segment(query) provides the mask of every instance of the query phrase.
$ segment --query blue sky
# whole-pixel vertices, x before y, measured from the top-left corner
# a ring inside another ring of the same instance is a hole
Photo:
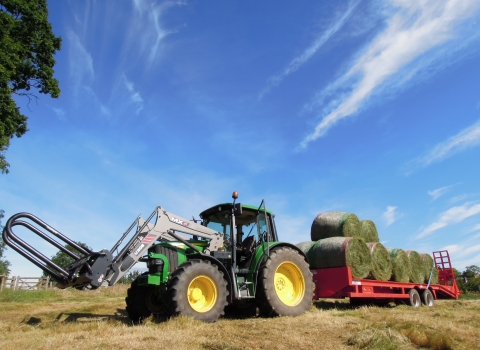
[[[111,247],[139,213],[146,218],[157,205],[188,218],[215,204],[231,201],[231,191],[238,190],[241,202],[257,205],[264,197],[267,207],[275,213],[280,240],[295,243],[310,240],[310,225],[317,214],[326,211],[346,211],[374,221],[385,246],[429,252],[448,248],[455,267],[462,271],[469,265],[480,265],[480,2],[476,0],[410,0],[257,2],[235,1],[48,1],[54,33],[63,37],[62,49],[56,56],[55,74],[62,91],[59,100],[41,96],[37,104],[18,100],[22,112],[29,116],[29,132],[19,139],[13,139],[6,156],[11,165],[10,174],[0,176],[0,205],[7,218],[17,212],[31,212],[65,234],[98,250]],[[41,271],[9,248],[5,256],[12,264],[12,275],[37,276]],[[22,236],[50,257],[56,250],[26,233]]]

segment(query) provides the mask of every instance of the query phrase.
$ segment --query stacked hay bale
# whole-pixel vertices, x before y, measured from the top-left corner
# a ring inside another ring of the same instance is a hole
[[[370,220],[359,220],[355,214],[346,212],[328,212],[318,214],[311,225],[311,237],[312,241],[296,244],[307,256],[312,269],[328,268],[349,266],[354,278],[368,278],[383,281],[387,281],[423,283],[438,283],[438,271],[434,268],[433,259],[427,254],[420,254],[414,251],[404,251],[400,249],[385,248],[379,241],[379,236],[374,222]]]
[[[387,281],[391,279],[392,273],[392,262],[389,253],[385,247],[381,243],[377,242],[371,242],[367,244],[371,254],[371,270],[369,276],[369,278],[382,281]]]
[[[420,254],[421,258],[423,262],[425,278],[425,283],[436,284],[438,284],[438,271],[435,267],[434,261],[432,257],[428,254]]]
[[[397,249],[387,248],[388,252],[389,252],[392,263],[392,280],[398,282],[409,282],[411,273],[411,264],[409,259],[406,253],[401,249]]]
[[[410,250],[407,250],[406,253],[410,261],[411,268],[410,271],[410,281],[416,283],[423,283],[425,279],[425,272],[424,263],[420,256],[418,252]]]
[[[364,239],[365,242],[380,242],[379,239],[378,230],[377,232],[376,226],[373,221],[369,220],[361,220],[360,223],[360,237]]]
[[[343,212],[329,212],[325,213],[320,213],[314,220],[311,227],[311,237],[312,241],[319,241],[317,240],[333,237],[350,237],[357,236],[360,232],[360,222],[357,216],[354,214]]]
[[[355,278],[364,278],[369,275],[371,268],[371,255],[369,250],[365,243],[359,237],[331,237],[316,241],[309,249],[307,256],[310,262],[311,268],[328,268],[350,266],[352,274]]]

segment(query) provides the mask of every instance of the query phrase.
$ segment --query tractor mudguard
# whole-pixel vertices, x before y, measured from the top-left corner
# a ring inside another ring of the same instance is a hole
[[[260,267],[267,257],[265,252],[264,245],[265,244],[261,244],[258,248],[255,254],[254,261],[251,265],[249,271],[257,273]],[[273,250],[282,247],[288,247],[293,249],[303,256],[307,262],[308,264],[308,259],[304,252],[294,245],[290,243],[282,242],[269,242],[269,250]]]

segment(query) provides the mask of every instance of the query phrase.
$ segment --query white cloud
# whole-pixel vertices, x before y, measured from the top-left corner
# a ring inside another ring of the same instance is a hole
[[[359,3],[359,1],[353,1],[349,3],[346,11],[335,19],[332,25],[320,35],[314,41],[301,55],[293,59],[283,71],[282,73],[269,78],[266,86],[259,95],[259,99],[262,99],[264,95],[268,93],[273,87],[278,86],[283,79],[297,70],[315,54],[338,30],[342,28],[353,11]]]
[[[143,103],[144,101],[139,92],[135,90],[134,85],[125,75],[122,75],[122,79],[125,86],[130,94],[129,98],[130,102],[136,105],[136,114],[137,116],[144,107]]]
[[[460,256],[452,258],[452,265],[461,271],[464,271],[467,266],[475,265],[480,266],[480,254],[466,260],[462,253]]]
[[[439,57],[446,57],[447,53],[443,50],[432,50],[437,47],[452,51],[458,50],[464,42],[478,36],[477,32],[472,33],[472,28],[468,27],[461,34],[458,27],[478,10],[480,3],[476,0],[450,0],[446,1],[430,0],[390,0],[392,7],[384,13],[388,16],[386,29],[376,37],[353,64],[349,71],[341,77],[327,89],[342,90],[352,86],[352,90],[344,96],[336,96],[334,100],[340,99],[339,104],[318,123],[313,132],[302,141],[300,146],[305,148],[308,143],[324,135],[328,129],[342,119],[352,115],[358,111],[373,93],[380,89],[389,86],[398,89],[417,74],[420,69],[439,62]],[[458,44],[453,47],[446,48],[441,46],[452,41]],[[425,57],[426,52],[434,57]],[[420,63],[421,58],[425,61]]]
[[[428,192],[429,195],[432,196],[432,201],[434,201],[445,194],[446,193],[453,187],[458,184],[454,184],[456,185],[452,185],[439,188]]]
[[[480,204],[475,204],[468,202],[461,206],[453,207],[442,213],[437,221],[433,223],[422,229],[415,239],[419,239],[427,236],[432,234],[436,231],[449,225],[460,222],[470,217],[475,215],[480,214]]]
[[[454,254],[456,252],[461,251],[464,247],[461,245],[450,245],[440,249],[442,250],[446,250],[450,253],[448,254]]]
[[[478,231],[480,231],[480,224],[476,224],[473,228],[468,231],[470,233]]]
[[[382,216],[385,221],[387,226],[389,226],[395,222],[398,218],[398,213],[396,212],[397,208],[396,206],[387,206],[387,208],[385,212],[384,212]]]
[[[171,30],[167,30],[163,28],[161,19],[167,10],[172,7],[178,5],[185,5],[185,3],[181,1],[166,1],[159,5],[155,2],[142,1],[138,0],[134,0],[134,4],[137,16],[134,22],[134,27],[131,31],[130,39],[135,43],[139,43],[141,46],[141,50],[147,52],[147,56],[150,64],[155,63],[159,56],[161,51],[161,45],[165,37],[175,32]]]
[[[53,110],[59,119],[64,121],[65,120],[66,120],[65,116],[66,112],[62,108],[52,107]]]
[[[454,154],[465,150],[472,147],[480,145],[480,121],[479,121],[455,135],[437,145],[425,155],[411,162],[422,167],[427,167],[433,163],[441,161]]]
[[[76,94],[81,86],[90,82],[95,78],[95,74],[93,66],[93,60],[91,54],[87,51],[79,38],[76,34],[69,30],[68,36],[70,47],[69,53],[69,57],[70,75],[73,81],[74,91],[75,89]]]
[[[480,244],[477,245],[473,246],[472,246],[464,250],[463,253],[467,255],[472,253],[479,252],[480,250]]]

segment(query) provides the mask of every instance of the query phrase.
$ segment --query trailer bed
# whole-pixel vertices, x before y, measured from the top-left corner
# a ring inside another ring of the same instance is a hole
[[[358,298],[365,299],[391,301],[398,299],[409,299],[409,290],[414,289],[421,291],[428,289],[431,291],[435,299],[458,299],[460,292],[454,280],[448,281],[444,284],[429,284],[406,283],[390,281],[381,281],[366,279],[360,279],[352,277],[350,267],[344,267],[320,269],[312,270],[315,287],[314,296],[314,300],[321,298],[349,298],[353,299]]]

